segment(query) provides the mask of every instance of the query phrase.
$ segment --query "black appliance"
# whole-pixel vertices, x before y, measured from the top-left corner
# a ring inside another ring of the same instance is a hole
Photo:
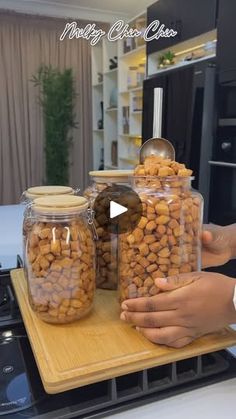
[[[234,49],[236,32],[235,17],[236,11],[236,4],[235,0],[218,0],[217,32],[217,67],[219,78],[219,83],[228,83],[235,82],[236,78],[236,58],[234,52],[233,54]]]
[[[143,106],[143,114],[142,137],[144,142],[153,136],[153,113],[154,89],[159,87],[163,89],[162,119],[162,137],[166,138],[171,141],[176,151],[176,160],[185,164],[193,169],[195,178],[193,183],[193,187],[199,190],[203,194],[205,202],[205,221],[208,221],[208,208],[210,179],[210,170],[208,162],[212,156],[212,148],[215,126],[215,66],[213,58],[182,68],[168,70],[149,78],[144,81]]]
[[[45,393],[18,307],[14,292],[11,285],[9,270],[0,270],[0,418],[8,419],[17,419],[30,418],[39,419],[102,418],[130,408],[161,399],[199,387],[234,377],[236,376],[236,359],[229,351],[222,351],[195,357],[158,367],[150,368],[145,370],[93,384],[55,395],[49,395]],[[22,266],[19,259],[18,267]]]
[[[218,109],[218,119],[217,128],[212,157],[209,161],[209,166],[211,169],[211,177],[209,213],[209,221],[216,224],[223,225],[228,225],[236,222],[236,88],[233,84],[230,86],[219,86],[217,95]],[[217,270],[225,274],[235,277],[236,273],[236,260],[232,260],[227,264]]]

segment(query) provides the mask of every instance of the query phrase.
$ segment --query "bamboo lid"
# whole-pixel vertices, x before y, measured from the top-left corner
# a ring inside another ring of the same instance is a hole
[[[73,194],[73,190],[71,187],[65,186],[50,185],[48,186],[37,186],[28,188],[25,192],[26,199],[27,198],[33,199],[42,196],[52,195],[56,195]]]
[[[110,182],[114,183],[118,182],[120,183],[124,183],[128,182],[130,177],[133,176],[134,172],[133,170],[103,170],[99,171],[90,171],[89,174],[95,181],[102,183],[106,182]]]
[[[38,213],[43,214],[63,214],[74,213],[79,212],[88,208],[88,202],[86,198],[80,196],[68,195],[56,195],[52,196],[45,196],[38,198],[34,199],[33,204],[33,210]]]

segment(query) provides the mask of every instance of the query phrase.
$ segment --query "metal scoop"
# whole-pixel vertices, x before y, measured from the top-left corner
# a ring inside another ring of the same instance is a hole
[[[163,95],[163,88],[155,88],[154,91],[153,117],[153,138],[151,138],[144,143],[140,149],[140,156],[139,154],[140,163],[142,164],[147,156],[156,155],[168,159],[175,160],[175,150],[172,144],[167,140],[161,137],[162,127],[162,117]]]
[[[165,158],[163,159],[168,159],[175,160],[175,150],[173,146],[169,141],[165,139],[160,137],[161,138],[151,138],[148,140],[141,146],[139,154],[139,159],[141,164],[143,164],[145,159],[148,156],[155,155]]]

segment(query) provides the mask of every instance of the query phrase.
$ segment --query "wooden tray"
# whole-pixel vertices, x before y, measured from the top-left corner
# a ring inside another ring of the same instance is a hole
[[[32,310],[28,302],[26,281],[22,269],[18,269],[11,272],[11,277],[25,325],[43,384],[46,392],[53,394],[107,379],[148,368],[219,350],[236,344],[236,332],[228,328],[218,333],[206,336],[181,349],[175,349],[153,344],[147,340],[133,328],[119,320],[119,307],[116,292],[112,291],[97,290],[94,309],[89,316],[74,323],[66,325],[50,325],[40,320]]]

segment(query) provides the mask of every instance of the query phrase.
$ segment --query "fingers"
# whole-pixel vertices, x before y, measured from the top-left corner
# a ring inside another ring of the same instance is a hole
[[[174,310],[178,308],[182,301],[180,293],[173,293],[165,292],[152,297],[144,297],[126,300],[121,305],[122,310],[134,312],[157,312],[163,311]],[[195,281],[201,278],[202,273],[198,272],[191,272],[193,273],[183,274],[165,278],[155,278],[155,285],[163,291],[170,291],[178,289],[190,284]]]
[[[165,278],[156,278],[155,281],[155,285],[160,289],[163,291],[171,291],[185,286],[190,284],[195,281],[200,279],[201,277],[201,273],[199,272],[191,272],[193,273],[181,274]]]
[[[176,310],[169,310],[171,311],[153,312],[149,313],[143,312],[134,312],[126,311],[122,312],[120,318],[125,321],[129,322],[139,327],[144,328],[157,328],[166,326],[170,326],[174,324],[177,325],[181,325],[181,321],[176,314]]]
[[[207,225],[204,227],[206,227],[202,233],[202,241],[204,246],[212,251],[220,251],[225,248],[228,244],[228,237],[225,235],[223,227],[211,225]]]
[[[213,241],[213,237],[212,232],[208,230],[204,230],[202,233],[202,241],[204,245],[208,245],[209,244]]]
[[[176,297],[170,293],[165,293],[150,297],[143,297],[127,300],[124,301],[121,306],[122,310],[125,310],[133,312],[153,312],[160,311],[175,310],[178,306]]]
[[[169,327],[157,328],[138,328],[138,331],[149,340],[154,343],[159,344],[170,346],[176,348],[180,348],[192,342],[196,338],[193,331],[188,329],[184,327],[174,326]]]

